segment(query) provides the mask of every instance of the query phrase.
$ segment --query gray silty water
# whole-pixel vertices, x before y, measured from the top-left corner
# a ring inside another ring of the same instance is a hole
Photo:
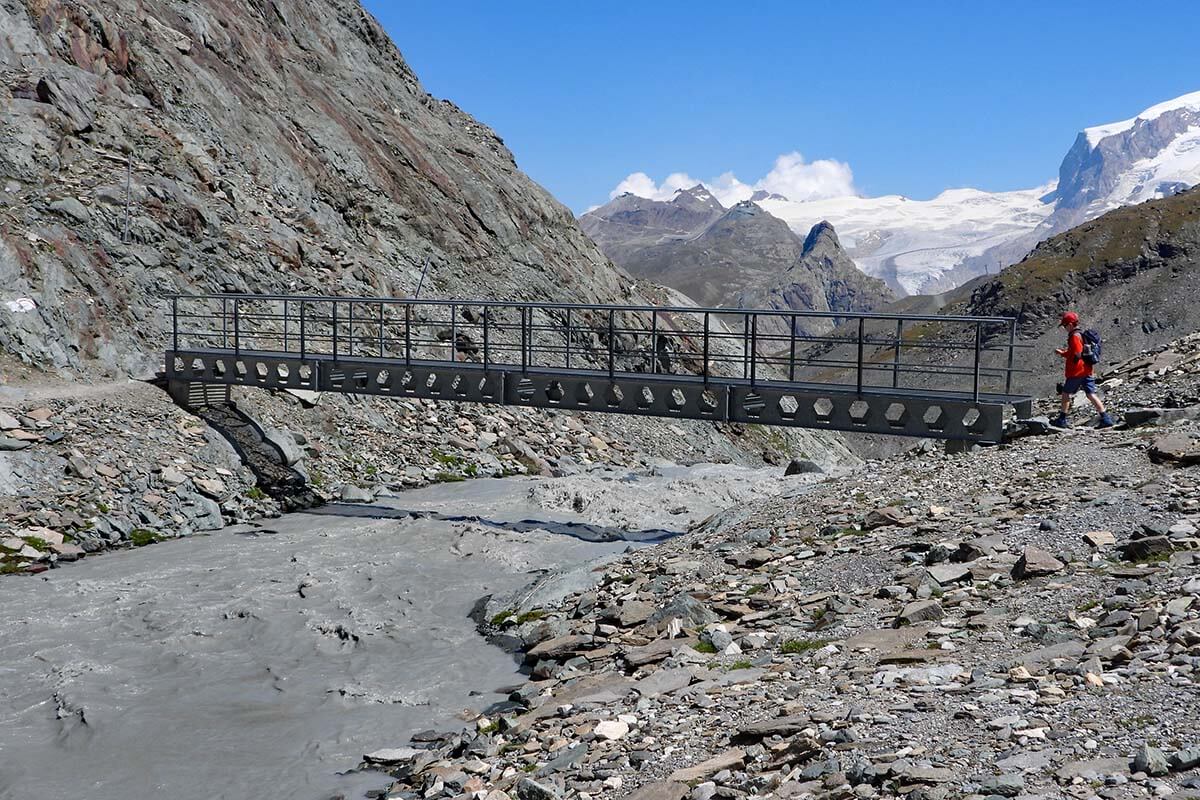
[[[364,752],[400,745],[416,730],[454,725],[462,708],[481,710],[502,697],[493,690],[518,681],[516,661],[481,639],[468,615],[481,596],[516,592],[544,570],[611,556],[629,545],[614,538],[618,524],[653,539],[717,510],[714,501],[778,492],[779,480],[731,467],[700,467],[692,471],[624,480],[597,474],[554,480],[475,481],[413,491],[384,502],[391,508],[333,507],[320,514],[293,514],[252,533],[230,530],[92,559],[36,578],[0,580],[0,799],[119,799],[160,795],[182,800],[272,795],[299,798],[357,797],[388,782],[385,776],[345,772],[356,766]],[[553,522],[595,523],[588,526],[557,526]]]

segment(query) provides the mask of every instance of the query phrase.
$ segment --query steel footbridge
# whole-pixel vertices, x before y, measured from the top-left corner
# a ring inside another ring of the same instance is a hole
[[[507,405],[985,442],[1000,442],[1007,407],[1028,415],[1031,399],[1013,393],[1014,376],[1020,373],[1015,320],[996,317],[836,313],[777,310],[427,299],[216,294],[170,296],[170,343],[165,362],[170,392],[183,402],[205,388],[256,387]]]

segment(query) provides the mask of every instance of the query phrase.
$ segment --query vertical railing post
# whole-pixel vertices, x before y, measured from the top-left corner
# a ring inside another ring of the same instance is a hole
[[[490,368],[490,330],[489,326],[490,312],[490,306],[484,306],[483,311],[483,362],[485,374]]]
[[[794,383],[795,379],[796,353],[796,329],[797,317],[794,313],[790,319],[789,323],[790,331],[789,358],[789,381]]]
[[[239,301],[235,298],[233,302],[234,339],[234,344],[235,354],[240,355],[240,331],[239,308]]]
[[[331,303],[332,308],[331,312],[332,336],[333,360],[337,362],[339,351],[338,323],[337,306],[337,301],[333,300]]]
[[[228,349],[228,330],[229,316],[227,298],[222,297],[221,300],[222,309],[221,314],[221,345],[222,349]]]
[[[750,349],[750,380],[751,386],[755,386],[756,380],[757,348],[757,323],[758,315],[754,313],[751,317],[751,330],[749,347]]]
[[[386,357],[385,330],[385,313],[386,305],[382,300],[379,305],[379,330],[378,341],[379,357],[382,359]]]
[[[353,348],[355,336],[354,333],[354,313],[355,301],[351,300],[348,303],[348,356],[353,358],[354,352]]]
[[[614,354],[615,334],[614,313],[613,309],[609,309],[608,318],[608,374],[610,382],[614,379]]]
[[[405,303],[405,359],[406,365],[411,366],[412,350],[411,330],[412,308],[411,304]]]
[[[703,342],[702,371],[705,385],[707,386],[709,382],[710,319],[710,312],[705,312],[703,316]]]
[[[893,379],[892,384],[893,388],[899,388],[899,379],[900,359],[902,338],[903,320],[897,320],[896,331],[896,339],[893,366]]]
[[[306,354],[306,321],[305,312],[306,302],[302,300],[300,303],[299,328],[300,326],[300,358],[304,361]]]
[[[979,400],[980,388],[981,353],[982,337],[982,322],[975,322],[975,329],[974,358],[973,383],[973,399],[976,404]]]
[[[173,351],[178,351],[179,347],[178,314],[178,296],[172,296],[172,347]]]
[[[457,333],[456,304],[450,304],[451,322],[450,351],[451,362],[457,362]]]
[[[571,358],[571,313],[572,309],[569,306],[565,311],[565,368],[569,370]]]
[[[657,312],[655,309],[652,313],[651,342],[651,348],[652,374],[657,374],[659,361],[657,343],[658,339],[657,328]]]
[[[865,333],[865,317],[859,317],[857,345],[857,378],[856,382],[857,390],[857,394],[861,395],[863,390],[864,380],[864,355]]]
[[[525,306],[521,306],[521,352],[522,364],[521,362],[522,373],[527,372],[529,364],[529,353],[528,349],[529,345],[529,309]]]
[[[283,350],[285,353],[289,352],[289,345],[290,341],[289,332],[289,303],[287,299],[283,299]]]
[[[749,324],[750,314],[743,314],[743,334],[742,338],[743,350],[743,373],[742,378],[745,379],[748,377],[749,369]]]
[[[1012,394],[1012,383],[1015,345],[1016,341],[1016,320],[1012,319],[1009,323],[1009,343],[1008,347],[1005,392],[1008,396]]]

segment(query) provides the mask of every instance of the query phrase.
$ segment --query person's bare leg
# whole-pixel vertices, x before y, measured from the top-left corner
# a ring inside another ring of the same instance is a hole
[[[1067,415],[1070,409],[1072,401],[1072,395],[1065,393],[1061,393],[1061,400],[1060,409],[1063,416]]]
[[[1106,407],[1099,395],[1095,394],[1087,394],[1087,398],[1095,408],[1098,414],[1102,415],[1106,413]]]

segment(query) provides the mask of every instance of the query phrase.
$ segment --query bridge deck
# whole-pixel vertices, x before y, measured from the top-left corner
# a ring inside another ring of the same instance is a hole
[[[167,376],[181,394],[193,384],[238,385],[527,406],[993,442],[1000,440],[1006,405],[1028,405],[1028,398],[1011,394],[1016,329],[1008,319],[832,314],[748,310],[519,304],[484,301],[427,301],[217,295],[172,298],[172,345],[166,354]]]

